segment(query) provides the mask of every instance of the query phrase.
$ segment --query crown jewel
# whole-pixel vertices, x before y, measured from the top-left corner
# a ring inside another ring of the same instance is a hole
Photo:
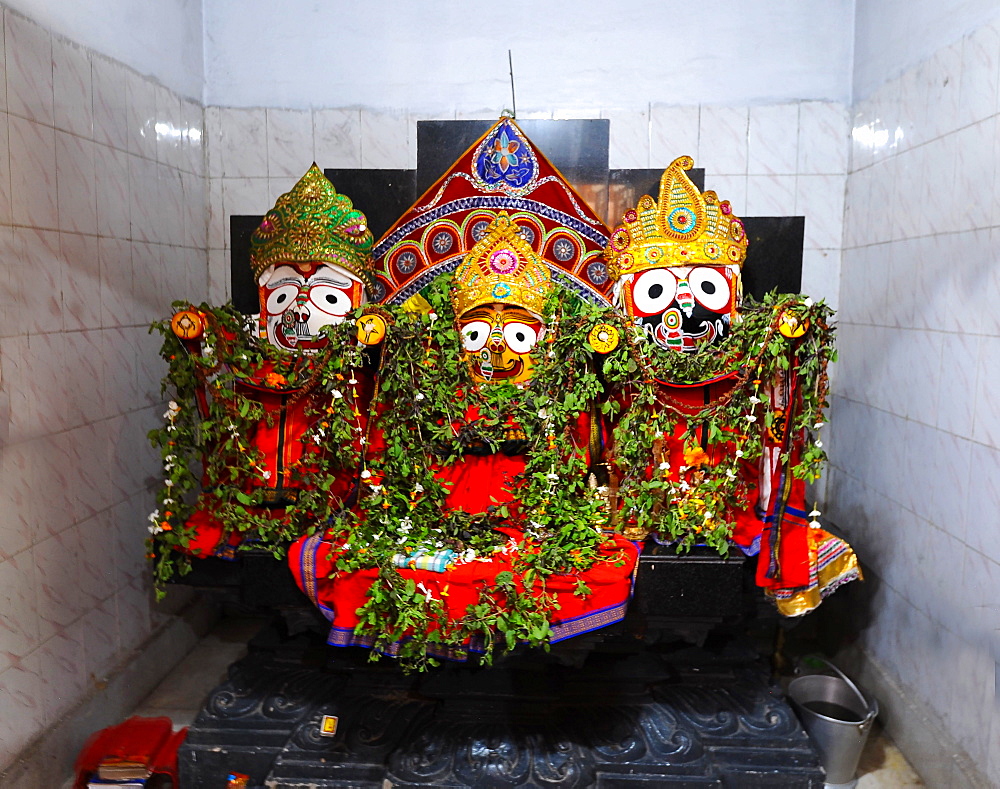
[[[700,192],[684,172],[694,166],[693,158],[683,155],[672,162],[661,176],[658,202],[646,194],[640,199],[635,209],[629,209],[612,235],[605,253],[610,276],[615,279],[647,269],[693,265],[742,265],[746,255],[747,240],[742,221],[734,215],[728,201],[720,201],[714,191]]]
[[[473,307],[496,302],[521,306],[538,315],[542,315],[552,281],[548,267],[521,235],[517,225],[506,212],[500,212],[486,230],[482,238],[473,247],[456,270],[452,298],[456,314],[459,317]]]
[[[269,266],[284,262],[324,262],[338,265],[357,277],[370,289],[373,283],[370,258],[373,239],[364,214],[355,209],[347,196],[338,193],[323,172],[314,163],[289,192],[281,195],[251,237],[251,268],[256,280]]]

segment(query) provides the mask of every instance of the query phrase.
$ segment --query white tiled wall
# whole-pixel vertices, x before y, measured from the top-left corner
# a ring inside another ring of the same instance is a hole
[[[864,650],[932,711],[956,744],[996,787],[1000,771],[1000,713],[995,694],[1000,642],[1000,371],[1000,212],[998,208],[998,74],[1000,70],[1000,27],[993,23],[934,53],[929,59],[888,81],[855,107],[842,266],[839,375],[835,389],[828,512],[848,533],[869,570],[872,621],[861,636]],[[968,785],[963,779],[929,778],[929,785]]]
[[[738,215],[806,215],[803,290],[837,305],[843,206],[849,144],[849,112],[843,104],[813,101],[747,107],[685,106],[650,105],[645,111],[607,109],[599,115],[610,120],[610,167],[615,168],[665,168],[674,158],[689,153],[706,172],[706,188],[715,189],[722,199],[729,199]],[[416,111],[376,112],[363,109],[333,108],[310,111],[208,107],[204,115],[208,144],[212,296],[223,301],[228,293],[228,217],[233,214],[262,214],[315,160],[320,167],[409,168],[416,167],[416,123],[429,117]],[[556,108],[530,117],[562,119],[594,115],[565,108]],[[485,112],[461,114],[459,119],[491,117]]]
[[[160,623],[151,598],[143,545],[146,514],[152,507],[150,487],[159,469],[144,434],[160,419],[158,340],[147,333],[150,322],[167,315],[171,299],[207,297],[207,180],[203,171],[202,107],[108,59],[54,35],[19,14],[0,8],[0,312],[0,643],[0,771],[29,742],[90,691]]]

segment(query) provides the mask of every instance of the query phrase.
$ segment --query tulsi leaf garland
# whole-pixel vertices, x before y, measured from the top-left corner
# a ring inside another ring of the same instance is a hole
[[[407,670],[435,665],[434,653],[465,655],[472,640],[490,662],[494,653],[510,650],[519,642],[546,646],[550,635],[549,622],[557,600],[545,591],[545,579],[554,573],[577,573],[590,567],[605,540],[606,501],[588,482],[586,450],[572,429],[601,390],[586,347],[572,327],[576,298],[566,294],[550,299],[545,313],[546,337],[534,348],[532,381],[525,384],[496,383],[476,385],[466,365],[450,299],[451,277],[440,277],[424,291],[429,313],[398,313],[384,345],[375,409],[381,448],[362,472],[361,517],[336,540],[348,548],[339,554],[338,572],[378,566],[380,582],[372,585],[367,603],[359,611],[358,635],[374,637],[376,650],[393,650]],[[500,573],[460,620],[449,620],[441,601],[403,577],[394,566],[393,557],[419,549],[434,550],[453,549],[463,562],[504,550],[512,561],[512,571]],[[446,488],[432,473],[460,461],[468,451],[493,452],[504,450],[525,455],[526,469],[512,484],[512,503],[498,502],[487,513],[472,515],[445,507]]]
[[[780,428],[805,437],[803,452],[790,469],[798,478],[817,479],[826,456],[815,433],[822,427],[828,387],[827,366],[835,357],[829,306],[802,296],[771,293],[761,303],[745,302],[730,334],[719,343],[689,354],[658,347],[642,330],[617,314],[605,319],[617,324],[625,340],[603,361],[602,372],[610,389],[624,396],[606,399],[604,409],[615,422],[611,467],[618,482],[613,507],[621,525],[631,525],[639,535],[653,530],[683,551],[702,542],[726,554],[735,525],[732,513],[746,507],[747,468],[756,469],[761,461],[765,431]],[[660,382],[692,384],[732,375],[730,391],[695,412],[677,402]],[[790,374],[795,380],[796,405],[791,424],[778,425],[784,415],[770,408],[770,389]],[[673,470],[664,448],[664,436],[677,436],[685,442],[684,463]],[[704,434],[709,444],[727,444],[719,463],[711,463],[698,438]],[[807,330],[801,337],[785,338],[778,328],[791,317]],[[779,461],[789,463],[787,451]]]
[[[206,332],[192,352],[172,332],[169,319],[151,326],[163,336],[161,355],[169,365],[161,391],[171,396],[163,426],[149,432],[149,441],[160,450],[164,468],[164,484],[158,493],[158,508],[150,516],[149,558],[153,561],[158,594],[162,595],[162,585],[176,574],[184,575],[190,571],[190,557],[174,549],[189,547],[195,529],[186,523],[196,509],[207,510],[229,532],[242,532],[246,546],[265,547],[280,556],[289,540],[313,531],[340,512],[340,503],[327,495],[337,476],[355,473],[359,462],[357,447],[358,409],[355,372],[366,363],[353,320],[325,328],[330,345],[315,356],[288,353],[256,338],[245,317],[230,306],[218,308],[175,302],[174,309],[197,309],[205,319]],[[259,423],[273,427],[279,415],[266,411],[249,386],[287,395],[290,403],[304,397],[309,427],[301,437],[304,455],[290,470],[292,484],[299,491],[296,500],[283,509],[265,509],[269,478],[260,449],[253,445],[252,436]]]

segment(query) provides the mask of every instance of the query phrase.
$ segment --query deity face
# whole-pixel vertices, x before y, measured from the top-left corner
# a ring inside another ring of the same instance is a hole
[[[265,330],[268,342],[279,348],[311,353],[325,346],[329,340],[319,334],[322,327],[342,322],[350,311],[365,302],[363,286],[339,267],[325,263],[281,263],[263,273],[260,284],[260,325]]]
[[[627,315],[645,330],[656,343],[668,349],[692,351],[720,340],[728,334],[732,315],[738,295],[738,269],[732,266],[697,265],[649,269],[638,273],[622,284],[619,299]]]
[[[530,379],[533,364],[530,355],[532,349],[544,334],[544,325],[538,317],[524,308],[500,303],[495,303],[470,308],[459,318],[459,327],[466,356],[470,360],[474,377],[481,382],[522,382]]]

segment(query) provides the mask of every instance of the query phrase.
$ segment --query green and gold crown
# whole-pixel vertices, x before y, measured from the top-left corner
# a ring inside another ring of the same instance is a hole
[[[270,266],[282,263],[326,262],[339,266],[355,276],[370,290],[373,284],[370,256],[373,240],[365,215],[354,208],[349,197],[338,193],[322,171],[314,163],[289,192],[281,195],[251,237],[250,258],[252,272],[257,280]]]
[[[456,314],[460,317],[471,308],[490,303],[501,303],[519,306],[541,316],[552,285],[551,273],[545,263],[521,235],[517,225],[506,212],[500,212],[481,238],[463,259],[454,276],[452,299]]]
[[[683,155],[672,162],[661,177],[658,202],[646,194],[640,199],[635,209],[629,209],[612,235],[605,252],[610,276],[614,279],[648,269],[692,265],[743,265],[748,244],[742,221],[733,214],[729,201],[720,201],[714,191],[700,192],[684,172],[694,166],[693,158]]]

